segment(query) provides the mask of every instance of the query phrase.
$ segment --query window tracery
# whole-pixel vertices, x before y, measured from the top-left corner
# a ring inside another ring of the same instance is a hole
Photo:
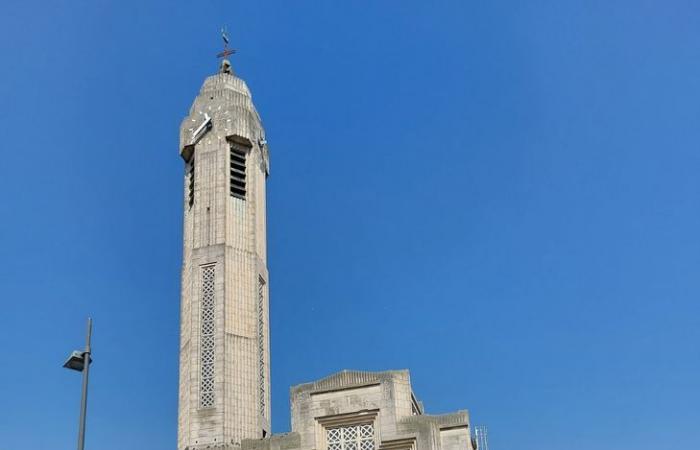
[[[374,427],[371,423],[369,424],[354,425],[328,428],[326,430],[326,437],[328,446],[328,450],[374,450]]]
[[[258,281],[258,334],[258,352],[259,374],[259,402],[260,414],[264,417],[265,415],[266,399],[266,384],[265,349],[265,317],[264,319],[265,282],[263,278],[259,276]]]
[[[200,375],[200,408],[208,408],[214,406],[215,332],[215,266],[211,265],[202,268],[201,307],[201,328],[200,357],[201,374]]]

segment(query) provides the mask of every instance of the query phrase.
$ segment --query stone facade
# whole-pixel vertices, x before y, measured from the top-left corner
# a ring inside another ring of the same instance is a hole
[[[268,275],[266,259],[266,222],[265,187],[269,164],[262,125],[245,82],[234,75],[226,64],[219,73],[206,79],[180,129],[180,153],[185,162],[183,202],[184,206],[184,243],[182,277],[178,450],[193,449],[211,445],[238,445],[243,438],[259,438],[269,434],[269,382]]]
[[[344,371],[315,382],[296,386],[291,389],[292,432],[266,439],[243,440],[242,450],[474,450],[468,413],[464,411],[441,415],[427,415],[412,390],[409,372],[405,370],[378,372]]]
[[[183,203],[184,207],[184,247],[182,275],[178,450],[222,449],[227,450],[474,450],[468,413],[464,411],[441,415],[427,415],[412,389],[408,370],[377,372],[344,371],[315,382],[295,386],[291,389],[292,429],[288,434],[270,435],[268,274],[266,260],[266,218],[265,185],[269,170],[269,156],[261,122],[246,84],[234,74],[225,60],[218,74],[207,78],[180,129],[180,154],[185,161]]]

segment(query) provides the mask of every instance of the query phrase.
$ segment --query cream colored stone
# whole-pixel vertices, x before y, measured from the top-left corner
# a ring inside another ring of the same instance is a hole
[[[206,79],[187,117],[183,120],[180,132],[181,155],[192,155],[186,163],[183,195],[184,217],[181,312],[180,379],[178,434],[178,450],[201,448],[212,445],[238,445],[243,438],[259,438],[270,433],[269,415],[269,365],[268,274],[266,260],[265,184],[269,165],[266,148],[260,144],[264,131],[245,82],[229,73],[220,73]],[[202,266],[215,265],[214,300],[214,319],[213,405],[206,408],[202,404],[202,361],[209,341],[200,334],[207,325],[202,319]],[[246,160],[246,195],[244,200],[230,195],[230,146],[242,144],[248,148]],[[195,141],[192,134],[207,118],[211,118],[212,127]],[[189,166],[194,161],[194,203],[190,207]],[[259,282],[263,279],[263,322],[258,323]],[[263,346],[259,347],[259,332],[263,335]],[[260,353],[264,361],[261,378]]]
[[[184,207],[178,441],[178,450],[221,449],[226,450],[475,450],[468,413],[464,411],[440,415],[427,415],[412,390],[409,372],[405,370],[378,372],[344,371],[314,382],[291,388],[292,432],[270,436],[270,385],[268,273],[266,259],[266,179],[269,172],[269,155],[261,122],[245,82],[225,71],[207,78],[180,130],[180,153],[186,160],[183,199]],[[230,146],[249,145],[246,163],[246,195],[243,200],[230,194]],[[340,426],[348,434],[371,431],[370,436],[348,445],[334,441],[334,433]],[[203,391],[203,369],[213,368],[213,389]],[[215,265],[213,286],[209,286],[203,276],[203,267]],[[193,134],[207,118],[211,119],[211,129],[194,140]],[[190,207],[190,168],[193,161],[195,178],[193,194],[194,202]],[[202,358],[213,341],[213,366]],[[201,405],[213,393],[211,406]],[[202,312],[213,311],[211,318]]]

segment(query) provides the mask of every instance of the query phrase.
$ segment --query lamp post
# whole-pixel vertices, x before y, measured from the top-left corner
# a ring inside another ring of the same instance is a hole
[[[88,387],[89,368],[92,361],[91,354],[91,345],[92,319],[88,318],[87,324],[86,341],[86,345],[84,351],[73,351],[62,367],[82,372],[82,390],[78,440],[78,450],[84,450],[85,430]]]

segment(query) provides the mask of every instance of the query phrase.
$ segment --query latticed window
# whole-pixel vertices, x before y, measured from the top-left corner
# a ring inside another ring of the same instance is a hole
[[[265,320],[264,316],[265,304],[265,280],[261,277],[259,277],[258,282],[258,349],[259,371],[259,398],[260,414],[265,417],[266,395],[265,387],[266,379],[265,354]]]
[[[374,450],[374,429],[373,424],[369,424],[335,427],[326,429],[326,437],[328,446],[328,450]]]
[[[234,146],[231,146],[230,153],[230,192],[232,196],[245,199],[246,191],[246,152]]]
[[[214,406],[215,332],[215,266],[211,265],[202,268],[201,305],[201,328],[200,357],[201,374],[200,375],[200,407],[207,408]]]

